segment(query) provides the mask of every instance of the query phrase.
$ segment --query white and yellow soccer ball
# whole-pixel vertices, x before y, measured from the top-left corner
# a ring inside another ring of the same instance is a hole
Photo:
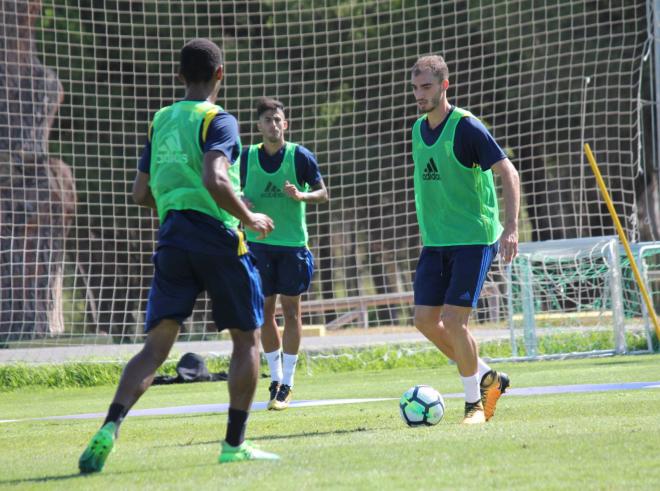
[[[427,385],[417,385],[407,390],[401,397],[399,404],[400,413],[401,417],[407,425],[412,427],[421,426],[431,426],[439,423],[442,419],[444,414],[445,406],[443,398],[441,394],[433,388]]]

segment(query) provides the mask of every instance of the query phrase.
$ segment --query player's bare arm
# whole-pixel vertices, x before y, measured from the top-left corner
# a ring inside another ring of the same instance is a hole
[[[241,200],[245,205],[248,209],[252,210],[254,208],[254,204],[248,198],[244,196],[241,196]]]
[[[150,189],[149,184],[150,175],[144,172],[138,171],[133,184],[132,193],[132,197],[135,204],[149,208],[156,209],[156,204]]]
[[[288,196],[297,201],[303,201],[307,203],[323,203],[328,201],[328,193],[323,181],[321,180],[311,188],[311,191],[306,192],[302,192],[294,185],[287,181],[285,182],[284,191]]]
[[[505,158],[495,163],[491,168],[501,178],[504,204],[505,208],[505,217],[504,230],[500,239],[500,253],[506,263],[511,262],[516,256],[518,252],[518,220],[520,201],[520,183],[519,176],[517,171],[509,159]]]
[[[265,214],[251,212],[241,199],[235,194],[227,172],[231,164],[223,152],[211,151],[204,154],[203,182],[208,191],[219,206],[237,218],[247,227],[261,234],[260,237],[265,237],[273,230],[274,226],[272,220]]]

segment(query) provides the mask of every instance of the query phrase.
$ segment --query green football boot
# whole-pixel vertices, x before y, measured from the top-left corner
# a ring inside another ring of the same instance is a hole
[[[260,450],[248,441],[244,441],[241,445],[234,447],[223,441],[221,447],[221,452],[218,461],[221,463],[237,462],[251,460],[278,460],[281,458],[278,455]]]
[[[104,425],[93,437],[85,450],[80,457],[79,462],[79,469],[82,474],[100,472],[103,468],[108,456],[113,449],[115,439],[116,425],[113,421]]]

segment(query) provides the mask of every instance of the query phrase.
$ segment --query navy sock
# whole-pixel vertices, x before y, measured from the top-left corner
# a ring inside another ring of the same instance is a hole
[[[228,413],[228,421],[225,441],[230,445],[235,447],[240,445],[243,443],[246,426],[249,413],[245,411],[229,408]]]
[[[102,426],[103,426],[109,422],[113,422],[117,425],[116,434],[117,436],[118,434],[119,427],[127,413],[127,411],[124,405],[116,403],[112,403],[109,408],[106,418]]]

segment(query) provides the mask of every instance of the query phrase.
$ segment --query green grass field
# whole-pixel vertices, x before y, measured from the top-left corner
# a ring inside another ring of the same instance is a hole
[[[660,489],[658,453],[660,438],[660,389],[535,396],[504,396],[493,421],[481,427],[461,427],[462,399],[448,399],[445,419],[432,428],[407,428],[399,418],[396,401],[290,409],[281,413],[259,411],[252,413],[247,435],[264,449],[281,454],[281,463],[251,462],[220,466],[216,461],[227,415],[217,414],[126,418],[119,441],[102,474],[84,477],[77,474],[77,459],[101,420],[33,421],[0,424],[0,489],[406,489]],[[426,383],[447,394],[462,391],[454,366],[429,369],[400,368],[388,370],[296,375],[295,399],[318,399],[373,397],[397,397],[411,385]],[[515,388],[562,384],[660,381],[659,355],[569,361],[504,364],[495,367],[509,372]],[[24,418],[106,411],[114,386],[56,389],[26,388],[0,394],[0,419]],[[135,408],[148,408],[227,402],[226,384],[220,383],[152,387]],[[262,380],[257,399],[264,400],[268,380]]]

